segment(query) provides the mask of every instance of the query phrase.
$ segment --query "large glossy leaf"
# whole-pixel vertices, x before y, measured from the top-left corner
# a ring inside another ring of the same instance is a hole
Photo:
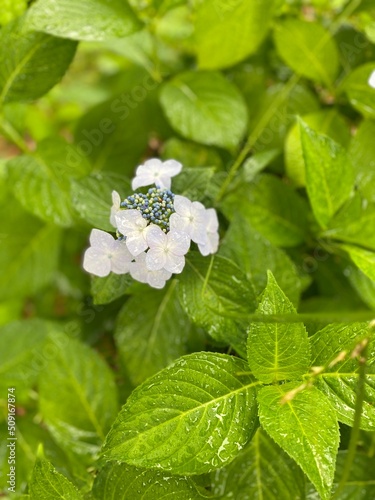
[[[240,216],[235,216],[231,223],[220,248],[220,253],[225,256],[232,259],[246,275],[253,288],[256,295],[258,295],[265,289],[267,282],[267,270],[271,271],[282,289],[290,300],[297,305],[301,291],[302,284],[294,264],[284,251],[274,246],[258,232],[254,230],[248,220]]]
[[[99,473],[95,480],[92,492],[94,500],[102,500],[112,498],[118,500],[127,500],[130,498],[134,500],[198,500],[204,498],[198,491],[194,483],[191,479],[184,477],[168,475],[161,471],[136,468],[123,463],[110,462]]]
[[[245,133],[247,121],[247,112],[245,103],[238,89],[223,76],[219,73],[213,72],[187,72],[179,75],[164,85],[160,96],[163,109],[173,128],[187,138],[203,144],[220,146],[230,149],[235,148]]]
[[[51,500],[51,498],[58,500],[63,500],[67,499],[72,500],[81,500],[83,498],[76,487],[65,477],[62,474],[58,473],[51,463],[44,459],[38,459],[35,464],[30,481],[29,491],[31,500]]]
[[[355,168],[356,178],[356,184],[359,188],[365,199],[371,201],[375,201],[375,193],[373,188],[375,180],[375,143],[373,139],[375,135],[375,122],[371,120],[364,120],[360,125],[350,143],[349,154]]]
[[[7,167],[9,182],[15,196],[24,208],[47,222],[51,222],[64,227],[71,226],[74,221],[70,195],[70,179],[78,178],[88,173],[89,165],[73,148],[61,140],[51,139],[40,143],[37,151],[32,155],[24,155],[16,157],[8,163]],[[79,161],[73,160],[76,154]]]
[[[48,358],[40,374],[39,383],[40,411],[43,418],[51,432],[60,445],[81,454],[93,453],[97,451],[117,412],[117,393],[113,374],[106,364],[94,350],[67,335],[63,334],[51,336]]]
[[[314,387],[297,393],[294,398],[284,404],[280,403],[281,399],[298,385],[294,382],[278,386],[263,387],[258,394],[260,424],[265,430],[283,450],[287,452],[299,465],[317,489],[323,500],[329,500],[334,477],[336,455],[339,443],[339,430],[335,411],[328,399],[324,394]]]
[[[374,64],[370,62],[359,67],[355,68],[353,72],[349,74],[342,84],[341,88],[347,95],[352,106],[360,112],[366,117],[373,118],[375,117],[375,89],[369,85],[368,81],[374,69]]]
[[[2,221],[1,236],[0,269],[1,278],[0,283],[0,301],[6,298],[21,297],[33,294],[51,281],[57,267],[61,234],[59,229],[51,225],[43,225],[39,221],[22,210],[14,199],[9,199],[12,209],[6,204],[0,207],[0,217]]]
[[[224,500],[230,499],[243,500],[294,500],[298,498],[304,498],[305,482],[301,469],[295,463],[262,429],[258,429],[251,441],[246,447],[230,465],[213,473],[211,482],[213,494]]]
[[[349,128],[342,116],[338,113],[336,109],[330,109],[329,111],[323,110],[303,116],[303,121],[312,129],[328,136],[335,141],[345,147],[346,147],[350,139],[350,135]],[[286,169],[288,176],[292,179],[294,184],[298,186],[306,186],[306,181],[305,164],[303,154],[300,133],[300,128],[297,122],[289,131],[285,144],[285,153]]]
[[[233,261],[217,255],[210,258],[204,257],[197,253],[190,253],[187,259],[185,272],[181,275],[179,289],[182,305],[195,324],[206,329],[211,336],[217,340],[227,343],[242,344],[237,326],[234,320],[243,318],[255,310],[256,304],[255,294],[251,285],[245,275]],[[245,353],[242,347],[241,354]]]
[[[126,294],[130,287],[133,283],[133,279],[127,274],[119,275],[111,272],[107,277],[99,277],[93,276],[91,283],[91,292],[94,304],[107,304]]]
[[[31,319],[27,321],[18,321],[12,322],[0,328],[0,384],[4,397],[6,388],[15,385],[19,390],[21,386],[30,387],[35,383],[39,373],[40,366],[38,353],[43,351],[43,346],[49,333],[54,331],[54,324],[38,319]]]
[[[358,342],[369,333],[367,323],[355,323],[347,325],[336,324],[328,325],[310,338],[313,366],[324,366],[336,359],[339,354],[345,352],[346,356],[344,360],[325,370],[318,380],[318,386],[329,398],[336,410],[339,420],[347,424],[352,425],[355,411],[356,395],[359,378],[358,371],[359,367],[358,360],[350,358],[350,353]],[[366,386],[360,424],[363,429],[370,430],[375,430],[375,377],[372,367],[366,377]],[[375,358],[375,349],[372,342],[369,349],[369,364],[373,365]]]
[[[362,272],[372,280],[375,280],[375,252],[371,251],[352,245],[341,245],[341,248],[346,251],[349,255],[351,259]]]
[[[60,37],[78,40],[89,40],[93,41],[124,37],[137,30],[142,26],[125,0],[82,0],[78,3],[73,0],[60,0],[56,2],[52,0],[38,0],[29,11],[27,18],[28,26],[33,29],[46,32]]]
[[[267,8],[260,2],[229,2],[225,0],[207,0],[199,4],[195,17],[195,27],[196,49],[199,66],[204,69],[217,69],[233,65],[256,51],[258,47],[266,35],[274,12],[275,0],[268,2]]]
[[[83,219],[91,225],[102,230],[115,232],[115,228],[110,223],[110,217],[112,202],[112,192],[117,190],[123,200],[130,192],[130,182],[125,178],[119,175],[111,173],[104,175],[100,173],[96,173],[80,179],[72,179],[71,186],[71,193],[72,203],[79,217]]]
[[[132,175],[147,145],[153,109],[149,109],[147,97],[155,87],[150,88],[142,86],[142,82],[134,82],[134,88],[140,91],[135,93],[135,99],[124,87],[124,92],[118,96],[97,105],[89,110],[79,121],[75,130],[75,143],[81,154],[92,162],[94,171],[108,170],[117,172],[122,175]],[[123,187],[119,186],[118,191]]]
[[[373,230],[375,222],[375,202],[369,202],[357,192],[342,208],[331,221],[326,231],[322,235],[326,237],[361,246],[367,249],[375,250],[375,234]]]
[[[322,25],[316,23],[303,21],[296,19],[289,18],[276,25],[275,34],[275,39],[277,50],[284,61],[297,73],[318,82],[328,85],[332,84],[337,72],[339,64],[338,53],[334,40]]]
[[[307,372],[310,365],[310,356],[307,332],[303,323],[268,323],[254,322],[250,325],[247,345],[249,366],[256,377],[263,382],[268,383],[284,380],[291,380],[300,378]],[[268,270],[268,283],[262,295],[256,314],[263,315],[296,314],[295,308],[279,287],[272,273]]]
[[[131,297],[119,313],[115,334],[115,338],[122,363],[134,385],[138,385],[147,378],[169,365],[177,358],[186,353],[186,348],[190,327],[190,321],[183,313],[177,295],[177,281],[173,281],[164,291],[151,290]]]
[[[12,101],[28,101],[42,96],[56,84],[62,77],[73,59],[77,43],[56,38],[47,34],[23,30],[23,23],[21,19],[2,28],[0,35],[0,105]]]
[[[271,242],[277,246],[292,247],[303,242],[307,234],[307,204],[293,189],[271,174],[261,174],[250,184],[246,184],[227,196],[222,203],[222,207],[226,216],[231,219],[236,215],[240,214],[250,221],[252,226]]]
[[[237,358],[221,354],[201,352],[183,357],[145,382],[134,391],[118,416],[107,438],[102,451],[104,459],[116,460],[140,467],[160,468],[171,471],[175,474],[201,474],[221,467],[232,460],[249,440],[254,431],[256,414],[255,387],[259,383],[246,373],[246,363]]]
[[[300,134],[306,173],[306,187],[316,220],[324,229],[333,216],[348,198],[353,188],[354,180],[354,170],[349,158],[344,148],[325,135],[315,132],[302,122],[300,122]]]

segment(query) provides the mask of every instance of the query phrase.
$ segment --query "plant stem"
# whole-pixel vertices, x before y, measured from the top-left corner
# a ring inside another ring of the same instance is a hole
[[[22,152],[27,153],[31,152],[22,136],[18,132],[11,123],[6,120],[3,116],[0,116],[0,131],[19,148]]]
[[[367,350],[368,341],[359,356],[359,374],[354,418],[350,438],[347,457],[344,465],[344,469],[342,475],[332,499],[338,498],[339,495],[345,486],[349,478],[352,465],[355,457],[360,430],[360,424],[363,404],[365,393],[366,372]]]

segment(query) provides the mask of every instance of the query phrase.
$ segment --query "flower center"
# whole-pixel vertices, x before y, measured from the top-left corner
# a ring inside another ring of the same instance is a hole
[[[169,230],[169,219],[171,214],[175,212],[173,205],[174,201],[174,195],[170,190],[157,188],[150,188],[146,194],[140,193],[134,193],[128,197],[120,204],[123,209],[134,209],[139,210],[143,217],[145,219],[149,222],[158,225],[166,234]]]

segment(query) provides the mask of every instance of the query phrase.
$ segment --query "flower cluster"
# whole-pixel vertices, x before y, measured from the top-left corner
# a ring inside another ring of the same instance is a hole
[[[133,190],[152,185],[145,193],[135,192],[122,201],[118,193],[113,190],[110,222],[116,229],[116,238],[101,230],[93,229],[90,238],[90,246],[85,252],[83,266],[86,271],[101,277],[107,276],[111,271],[118,274],[130,273],[133,279],[157,288],[163,288],[167,280],[174,274],[182,273],[185,263],[185,256],[192,242],[197,243],[200,253],[205,256],[216,252],[219,244],[218,223],[216,211],[212,208],[206,209],[199,201],[192,201],[183,196],[175,195],[171,190],[171,178],[181,172],[182,165],[174,160],[162,161],[158,159],[151,159],[138,167],[132,183]]]

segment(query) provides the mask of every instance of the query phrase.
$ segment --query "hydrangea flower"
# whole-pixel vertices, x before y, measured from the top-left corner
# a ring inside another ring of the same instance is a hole
[[[372,88],[375,88],[375,69],[371,74],[369,78],[368,83]]]
[[[111,271],[117,274],[124,274],[128,272],[130,268],[130,263],[133,258],[124,241],[118,239],[114,239],[109,233],[96,229],[92,229],[90,237],[90,242],[91,246],[85,252],[83,264],[84,269],[91,273],[101,277],[107,276]]]
[[[142,165],[138,166],[135,177],[132,182],[132,189],[135,190],[140,187],[147,186],[154,184],[160,188],[170,189],[171,185],[171,178],[180,173],[182,167],[181,163],[174,160],[168,160],[164,162],[158,159],[150,159]]]
[[[174,160],[163,161],[153,158],[137,168],[136,175],[131,185],[134,189],[155,184],[147,190],[135,192],[122,201],[117,191],[112,191],[112,206],[109,216],[111,224],[116,228],[117,239],[103,231],[93,229],[90,238],[91,246],[85,252],[83,266],[86,271],[101,277],[106,276],[112,271],[118,274],[130,273],[133,279],[157,288],[162,288],[172,275],[182,273],[185,263],[185,256],[192,242],[197,244],[200,252],[205,256],[216,252],[219,244],[218,223],[216,211],[212,208],[207,209],[199,201],[192,201],[171,191],[171,178],[181,171],[182,165]]]
[[[156,270],[151,270],[147,268],[146,261],[146,254],[147,253],[143,252],[136,257],[134,262],[131,263],[129,271],[132,278],[142,283],[146,283],[155,288],[163,288],[166,282],[172,275],[172,273],[164,269]]]

